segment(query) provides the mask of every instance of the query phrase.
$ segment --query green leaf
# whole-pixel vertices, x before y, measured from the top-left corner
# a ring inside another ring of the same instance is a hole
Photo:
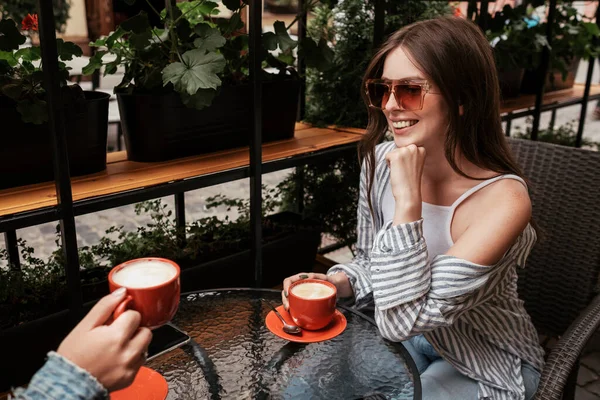
[[[225,59],[221,54],[211,53],[207,53],[202,50],[195,49],[187,52],[182,55],[183,62],[176,62],[169,65],[163,70],[163,86],[172,83],[177,91],[181,93],[185,92],[193,96],[200,89],[215,89],[222,83],[217,74],[222,72],[225,66]]]
[[[194,41],[194,46],[201,50],[205,50],[209,52],[215,51],[218,48],[220,48],[225,45],[226,39],[219,33],[218,29],[208,27],[208,29],[200,29],[204,30],[204,34],[199,38]]]
[[[0,51],[0,60],[3,60],[7,62],[10,67],[14,67],[18,65],[18,59],[16,56],[16,52],[14,55],[12,51]]]
[[[276,21],[274,24],[275,33],[277,36],[277,40],[282,51],[297,47],[297,42],[290,38],[285,26],[285,23],[281,21]]]
[[[105,43],[105,44],[108,49],[112,49],[116,42],[126,34],[126,31],[119,26],[110,36],[106,38]]]
[[[109,37],[105,37],[97,39],[96,41],[90,42],[89,46],[92,47],[100,47],[105,46],[107,41],[110,36]]]
[[[142,33],[151,30],[151,29],[147,14],[143,12],[127,20],[120,24],[120,26],[124,31],[138,33]]]
[[[218,9],[218,3],[210,1],[203,1],[202,4],[198,6],[198,11],[202,14],[206,16],[209,16],[214,15],[219,13]],[[178,3],[178,5],[187,4],[185,3]],[[189,3],[193,3],[195,2],[191,2]]]
[[[230,10],[235,12],[236,11],[241,8],[241,1],[239,0],[223,0],[223,4]]]
[[[35,99],[30,99],[19,101],[17,105],[17,111],[21,114],[23,122],[37,124],[41,124],[48,121],[48,117],[46,103],[45,101],[34,98]]]
[[[104,73],[104,76],[116,73],[119,66],[122,60],[122,56],[119,54],[115,60],[107,64],[106,65]]]
[[[275,33],[271,32],[268,32],[264,33],[262,38],[263,42],[263,46],[269,51],[273,51],[277,49],[278,45],[277,35]]]
[[[600,29],[597,25],[596,23],[586,23],[588,22],[584,23],[583,24],[588,33],[593,36],[600,36]]]
[[[127,5],[131,5],[135,4],[136,0],[123,0]]]
[[[218,24],[222,31],[224,35],[228,35],[244,27],[244,23],[241,19],[241,17],[238,13],[234,13],[229,20],[219,20]]]
[[[34,65],[30,62],[28,61],[24,61],[20,64],[22,65],[24,70],[29,73],[33,73],[36,69]]]
[[[190,41],[190,37],[193,33],[193,31],[190,25],[189,21],[184,18],[180,19],[176,26],[176,32],[179,39],[182,43],[187,43]]]
[[[82,49],[73,42],[65,42],[61,39],[57,39],[56,43],[57,45],[57,52],[60,60],[72,60],[74,56],[79,57],[83,55]]]
[[[39,47],[29,47],[18,50],[15,54],[15,58],[17,59],[21,59],[27,61],[35,61],[41,59],[41,51]]]
[[[146,32],[138,33],[134,33],[130,35],[129,40],[133,48],[141,50],[148,46],[150,43],[151,36],[151,32],[147,31]]]
[[[217,91],[212,89],[199,89],[197,93],[191,96],[186,93],[181,93],[181,99],[184,104],[185,105],[190,108],[194,108],[200,110],[209,106],[212,104],[212,101],[216,95]]]
[[[6,51],[17,50],[21,44],[25,43],[26,39],[20,32],[14,20],[10,19],[2,19],[0,22],[0,51]]]
[[[15,100],[19,98],[23,92],[23,88],[21,84],[7,84],[2,87],[1,90],[3,94],[12,99]]]
[[[285,71],[288,66],[288,64],[278,58],[274,57],[271,53],[266,56],[266,61],[269,66],[277,69],[281,71],[281,72],[285,72]]]
[[[277,56],[277,59],[281,61],[287,65],[290,66],[294,64],[295,58],[291,53],[282,53]]]
[[[85,75],[90,75],[95,71],[101,69],[101,68],[103,64],[102,59],[104,55],[108,53],[107,51],[98,51],[91,57],[90,58],[88,63],[84,68],[83,66],[82,73]]]
[[[334,52],[329,47],[325,39],[322,37],[317,45],[312,38],[307,37],[303,42],[303,47],[301,50],[305,58],[307,67],[316,69],[320,71],[324,71],[330,68],[333,62]]]

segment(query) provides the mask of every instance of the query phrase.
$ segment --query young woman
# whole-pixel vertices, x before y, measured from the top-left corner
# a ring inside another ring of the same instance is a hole
[[[363,161],[358,216],[357,256],[351,263],[333,266],[326,275],[309,273],[295,275],[284,280],[283,303],[288,308],[286,296],[290,283],[308,277],[328,280],[336,285],[340,297],[352,297],[357,308],[374,304],[374,316],[382,335],[389,340],[403,341],[420,370],[424,399],[531,399],[535,393],[543,363],[543,351],[532,323],[517,295],[517,267],[523,267],[537,236],[531,225],[531,203],[522,173],[511,156],[501,128],[499,112],[499,86],[491,47],[477,26],[462,18],[442,18],[412,24],[393,34],[374,57],[364,78],[365,101],[369,108],[369,125],[358,150]],[[382,142],[387,132],[393,134],[393,141]]]

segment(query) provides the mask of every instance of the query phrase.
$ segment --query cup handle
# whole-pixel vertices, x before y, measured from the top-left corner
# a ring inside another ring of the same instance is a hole
[[[129,294],[117,307],[113,313],[113,320],[115,320],[122,314],[129,309],[131,309],[131,302],[133,301],[133,297]]]

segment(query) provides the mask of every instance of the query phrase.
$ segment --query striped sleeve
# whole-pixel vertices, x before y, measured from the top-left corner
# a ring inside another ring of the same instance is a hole
[[[451,256],[441,255],[436,257],[429,263],[422,227],[423,220],[394,226],[390,223],[377,233],[371,254],[371,263],[370,267],[375,308],[375,318],[383,336],[390,340],[401,341],[418,334],[433,330],[439,327],[451,325],[459,315],[484,301],[484,291],[479,290],[489,282],[496,270],[493,266],[484,266]]]
[[[367,199],[367,180],[366,163],[364,163],[361,169],[360,190],[359,201],[357,209],[357,234],[356,255],[352,262],[345,264],[338,264],[329,269],[327,274],[330,275],[340,272],[345,273],[348,277],[353,290],[355,304],[358,309],[372,302],[372,287],[370,273],[370,254],[373,241],[373,221]]]

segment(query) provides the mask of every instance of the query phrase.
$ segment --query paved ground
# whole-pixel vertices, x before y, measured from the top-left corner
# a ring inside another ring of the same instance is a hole
[[[103,236],[106,229],[115,224],[124,225],[126,229],[132,230],[146,222],[136,216],[131,205],[82,216],[76,218],[79,245],[93,245]],[[249,192],[248,180],[241,180],[186,193],[186,216],[188,221],[203,217],[209,213],[223,215],[227,213],[225,209],[206,211],[205,206],[207,198],[221,192],[230,197],[247,197]],[[600,332],[594,339],[588,348],[582,361],[577,398],[583,400],[600,399]],[[54,242],[55,223],[50,223],[19,230],[17,234],[35,248],[37,257],[45,258],[56,248]],[[590,102],[585,125],[584,137],[593,140],[600,141],[600,121],[592,120],[591,115],[595,104]],[[573,106],[559,110],[555,127],[575,119],[579,119],[580,106]],[[265,184],[274,185],[281,181],[290,171],[281,171],[270,174],[266,174],[263,178]],[[347,261],[350,257],[349,251],[341,250],[328,255],[339,262]],[[581,64],[577,77],[577,81],[584,81],[587,68],[586,63]],[[116,132],[112,129],[109,135],[109,146],[116,147]],[[541,127],[547,126],[550,117],[549,113],[542,118]],[[598,82],[600,75],[598,66],[595,67],[594,82]],[[522,119],[513,122],[513,126],[523,126],[526,121]],[[172,197],[162,199],[172,207],[173,203]],[[106,82],[103,86],[111,84]],[[1,243],[0,248],[5,244]]]

